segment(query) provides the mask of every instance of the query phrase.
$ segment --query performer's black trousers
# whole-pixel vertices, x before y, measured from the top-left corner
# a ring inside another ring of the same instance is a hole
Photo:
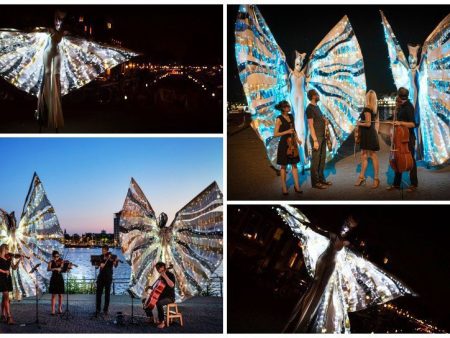
[[[112,283],[112,279],[99,279],[97,280],[96,301],[96,311],[99,312],[101,311],[101,301],[102,295],[104,290],[105,292],[105,301],[103,309],[104,312],[107,312],[109,308],[110,298],[111,287]]]
[[[312,150],[312,160],[310,172],[311,174],[311,180],[312,186],[314,186],[321,182],[325,181],[324,171],[325,167],[326,153],[326,140],[322,137],[318,137],[319,146],[318,150]],[[311,138],[311,143],[313,146],[313,142]]]
[[[162,298],[161,300],[160,298],[156,304],[156,306],[158,314],[158,318],[159,322],[163,322],[164,320],[164,309],[163,307],[168,304],[176,302],[175,301],[175,300],[171,298]],[[153,311],[149,309],[145,309],[145,311],[148,317],[149,317],[153,316],[152,312]]]
[[[410,177],[411,185],[416,187],[418,186],[418,182],[417,169],[415,157],[415,144],[410,142],[409,145],[409,149],[411,153],[413,160],[413,166],[410,172]],[[401,183],[402,173],[398,173],[396,172],[395,174],[393,186],[398,187],[400,187]]]

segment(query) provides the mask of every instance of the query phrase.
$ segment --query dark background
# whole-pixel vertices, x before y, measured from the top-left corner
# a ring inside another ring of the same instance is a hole
[[[93,25],[94,35],[101,30],[99,26],[105,24],[104,18],[112,20],[114,34],[116,38],[123,41],[123,46],[150,56],[153,63],[166,63],[175,62],[187,64],[222,64],[223,46],[222,39],[223,21],[222,6],[218,5],[57,5],[3,5],[0,12],[0,28],[6,28],[31,29],[37,26],[53,27],[54,10],[59,9],[67,11],[66,29],[70,31],[80,16],[84,16],[86,22]]]
[[[398,298],[394,303],[405,309],[410,310],[417,318],[429,320],[443,330],[450,330],[450,299],[448,286],[450,281],[450,259],[449,240],[446,217],[448,206],[400,205],[356,205],[352,206],[340,205],[297,206],[308,218],[312,223],[328,230],[335,231],[340,228],[345,218],[351,214],[359,220],[359,225],[351,241],[354,250],[367,254],[370,260],[402,281],[418,294],[418,298],[407,296]],[[268,306],[252,304],[255,309],[254,322],[248,325],[250,332],[279,332],[292,308],[311,280],[303,265],[297,277],[306,281],[306,285],[296,290],[295,284],[297,280],[295,276],[291,276],[292,293],[285,299],[256,286],[261,281],[271,286],[276,277],[270,266],[274,267],[282,261],[288,261],[294,251],[301,253],[297,240],[275,211],[272,206],[228,206],[228,304],[229,332],[248,332],[240,323],[245,315],[239,310],[245,307],[251,297],[264,300],[265,304],[284,304],[273,315],[274,319],[268,322],[263,316],[273,310]],[[369,309],[352,314],[351,318],[352,332],[368,332],[361,319],[365,316],[377,316]],[[267,269],[256,275],[254,271],[267,256],[273,260]],[[285,231],[277,244],[271,237],[276,228],[281,228]],[[258,233],[257,238],[266,242],[260,243],[246,239],[243,233]],[[363,249],[357,245],[361,240],[367,243]],[[256,284],[246,285],[246,280],[257,280]],[[383,263],[384,256],[388,258],[388,264]]]
[[[313,50],[344,15],[348,16],[362,50],[364,60],[367,88],[375,90],[378,94],[394,92],[395,88],[389,65],[387,48],[384,37],[379,10],[383,11],[401,45],[402,49],[407,57],[407,43],[423,43],[427,37],[450,11],[450,6],[446,5],[260,5],[259,9],[274,37],[286,56],[289,66],[293,69],[295,50],[306,52],[308,58]],[[228,102],[246,102],[236,67],[234,43],[234,26],[236,21],[238,6],[228,6],[228,48],[227,52],[228,62]]]

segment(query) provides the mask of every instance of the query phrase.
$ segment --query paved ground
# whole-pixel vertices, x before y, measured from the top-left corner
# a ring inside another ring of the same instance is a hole
[[[183,313],[184,326],[175,323],[168,328],[161,330],[146,323],[145,315],[140,302],[135,301],[134,312],[137,317],[138,325],[120,326],[114,323],[117,311],[124,312],[126,322],[129,320],[131,312],[131,299],[127,296],[111,296],[110,314],[108,318],[90,319],[95,307],[95,295],[70,295],[70,311],[73,315],[72,319],[66,320],[50,315],[50,295],[44,295],[39,307],[40,315],[40,321],[46,323],[39,328],[33,324],[22,324],[35,321],[35,304],[33,298],[24,300],[20,302],[13,302],[12,307],[13,315],[17,323],[16,325],[7,325],[0,322],[0,333],[223,333],[223,299],[216,297],[196,297],[179,304],[179,310]]]
[[[378,154],[380,161],[380,172],[381,186],[375,190],[369,188],[372,184],[373,170],[370,163],[367,173],[368,181],[366,186],[358,187],[353,186],[359,174],[360,169],[359,158],[355,158],[353,154],[353,136],[349,137],[341,149],[335,161],[329,164],[326,171],[327,179],[333,182],[333,186],[326,190],[320,190],[312,189],[308,170],[300,177],[303,194],[295,194],[293,190],[293,178],[289,177],[290,195],[282,196],[280,179],[270,165],[265,154],[264,146],[251,128],[246,128],[228,135],[228,199],[233,200],[402,200],[450,200],[450,165],[440,169],[429,170],[423,167],[418,167],[419,187],[418,191],[411,193],[401,190],[388,192],[385,188],[393,181],[393,173],[388,164],[389,148],[381,135],[380,140],[381,150]],[[409,176],[404,173],[404,184],[409,185]]]

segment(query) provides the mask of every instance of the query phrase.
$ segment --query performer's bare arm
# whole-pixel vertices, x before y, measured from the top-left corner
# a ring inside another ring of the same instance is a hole
[[[314,127],[314,123],[313,119],[308,119],[308,124],[312,139],[313,139],[313,148],[314,150],[318,150],[319,146],[318,141]]]

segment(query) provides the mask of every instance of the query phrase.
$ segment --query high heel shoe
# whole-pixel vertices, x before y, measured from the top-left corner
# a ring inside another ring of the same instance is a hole
[[[289,194],[288,191],[283,191],[282,189],[282,194],[286,196],[287,195]]]
[[[7,324],[10,325],[14,325],[15,323],[15,322],[12,317],[8,317],[7,320]]]
[[[359,177],[357,182],[353,185],[356,186],[360,186],[365,185],[366,181],[366,178],[364,177]]]
[[[299,189],[297,189],[294,185],[294,189],[296,193],[303,193],[303,190]]]
[[[378,188],[380,184],[380,180],[378,178],[374,178],[374,180],[373,184],[371,188],[374,189]]]

